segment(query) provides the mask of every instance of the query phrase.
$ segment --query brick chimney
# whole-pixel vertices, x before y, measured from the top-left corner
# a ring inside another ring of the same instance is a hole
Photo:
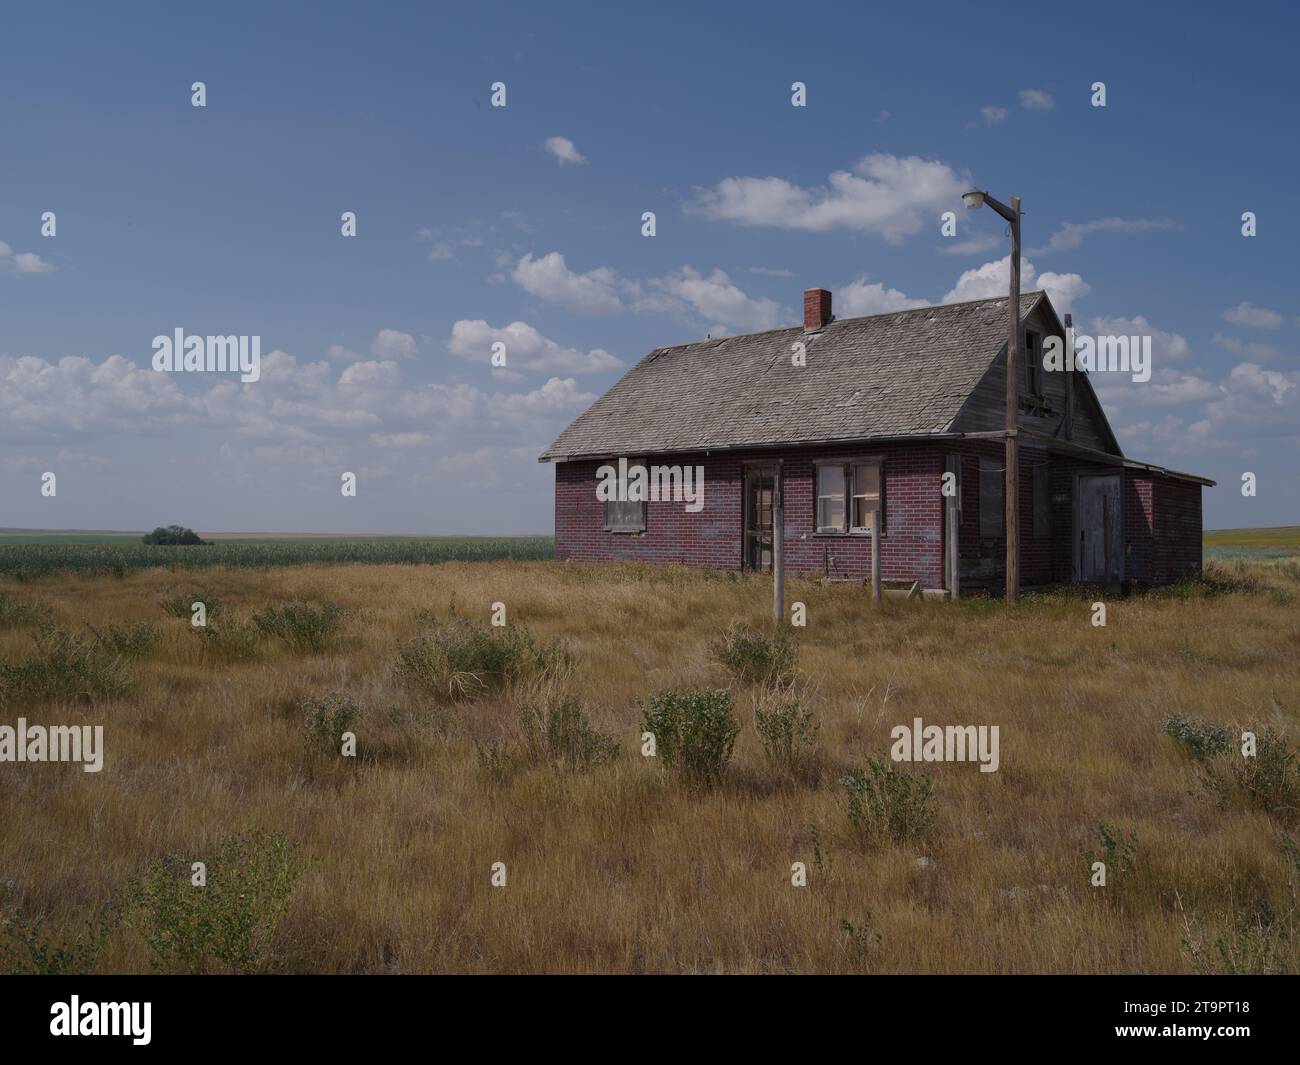
[[[805,331],[819,331],[832,320],[832,295],[830,291],[823,289],[818,288],[805,290],[804,295],[804,325]]]

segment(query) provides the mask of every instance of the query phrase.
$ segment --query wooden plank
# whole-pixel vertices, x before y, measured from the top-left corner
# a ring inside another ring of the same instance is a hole
[[[785,601],[783,551],[784,527],[782,464],[778,460],[773,476],[773,525],[772,534],[773,556],[773,613],[774,623],[778,628],[784,624],[785,614]]]
[[[945,461],[945,473],[953,473],[955,477],[956,491],[954,495],[945,499],[945,558],[947,574],[946,586],[951,598],[956,599],[960,594],[960,531],[961,457],[957,455],[948,455]]]
[[[871,512],[870,534],[872,547],[871,566],[872,601],[877,603],[881,602],[881,565],[879,535],[879,507]]]

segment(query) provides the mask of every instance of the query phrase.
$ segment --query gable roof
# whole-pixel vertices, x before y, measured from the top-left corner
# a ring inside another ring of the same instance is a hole
[[[652,350],[560,435],[540,461],[816,443],[927,435],[949,431],[969,396],[1005,345],[1007,329],[1006,296],[833,321],[814,333],[797,326]],[[1037,290],[1020,296],[1022,321],[1047,297]],[[807,348],[806,366],[792,365],[792,346],[801,341]]]

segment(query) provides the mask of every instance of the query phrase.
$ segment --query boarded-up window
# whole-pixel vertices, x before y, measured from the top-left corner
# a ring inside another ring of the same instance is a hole
[[[1033,538],[1048,538],[1051,534],[1052,519],[1050,466],[1045,462],[1033,468]]]
[[[1027,331],[1024,335],[1024,342],[1022,356],[1024,360],[1024,381],[1027,394],[1031,397],[1041,398],[1043,394],[1043,375],[1041,341],[1039,334]]]
[[[628,459],[627,467],[629,472],[627,481],[617,486],[617,498],[604,501],[604,527],[606,531],[618,533],[632,533],[643,532],[646,527],[646,503],[643,498],[631,499],[627,498],[633,482],[631,474],[633,467],[640,466],[645,467],[642,459]],[[639,488],[636,494],[641,495]]]
[[[994,460],[981,458],[979,480],[980,486],[979,510],[980,537],[1000,537],[1003,533],[1004,517],[1003,488],[1004,472],[1001,464]]]

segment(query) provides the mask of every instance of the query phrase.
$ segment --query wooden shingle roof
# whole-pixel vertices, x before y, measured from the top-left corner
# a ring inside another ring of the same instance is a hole
[[[809,333],[797,326],[652,350],[567,428],[541,457],[541,461],[816,443],[944,433],[1006,343],[1007,298],[1003,297],[831,321],[820,331]],[[1046,297],[1040,291],[1021,295],[1022,321]],[[806,366],[792,364],[794,344],[806,346]]]

